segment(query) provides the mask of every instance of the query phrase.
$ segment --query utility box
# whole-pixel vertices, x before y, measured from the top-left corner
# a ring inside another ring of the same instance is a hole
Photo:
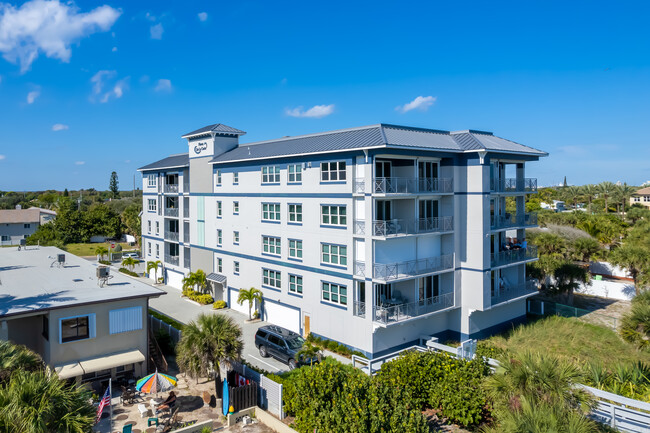
[[[57,257],[57,261],[60,265],[61,264],[65,263],[65,254],[58,254]]]
[[[110,268],[109,270],[109,268],[105,266],[100,266],[102,267],[98,267],[96,271],[97,278],[107,278],[109,275]]]

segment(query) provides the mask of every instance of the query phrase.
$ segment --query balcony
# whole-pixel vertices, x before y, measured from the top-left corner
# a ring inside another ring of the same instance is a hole
[[[177,184],[165,184],[164,187],[164,192],[167,193],[178,193],[179,191],[179,185]]]
[[[519,215],[513,215],[507,214],[504,216],[493,216],[491,223],[491,229],[494,230],[511,228],[516,227],[523,227],[538,226],[537,213],[527,213]]]
[[[372,222],[371,236],[385,237],[405,235],[413,235],[429,233],[453,231],[453,217],[447,216],[448,217],[405,219],[377,220]],[[355,235],[366,235],[366,230],[365,221],[359,220],[355,220],[353,227]]]
[[[537,178],[524,178],[519,180],[515,178],[503,178],[501,179],[491,179],[490,188],[492,192],[510,193],[537,192]]]
[[[537,259],[537,247],[532,245],[528,245],[527,248],[523,248],[501,251],[500,252],[491,254],[491,267],[498,267],[531,260]]]
[[[453,193],[453,179],[449,178],[423,178],[425,179],[413,178],[384,177],[373,179],[371,192],[375,194],[434,194]],[[362,178],[356,178],[353,184],[353,193],[365,193],[366,189],[365,180]]]
[[[168,217],[178,217],[179,213],[179,209],[177,208],[165,208],[164,211],[164,215]]]
[[[498,290],[495,294],[491,296],[491,305],[494,306],[504,302],[534,294],[538,293],[537,285],[535,281],[529,280],[523,284],[512,287],[505,287]]]
[[[167,231],[167,229],[164,233],[164,239],[167,240],[178,242],[179,238],[179,232]]]
[[[355,301],[354,300],[353,307],[353,315],[359,317],[365,318],[366,307],[365,302]]]
[[[373,321],[385,326],[394,323],[400,322],[417,317],[437,312],[454,306],[454,292],[412,302],[386,306],[373,306],[372,312]]]
[[[173,265],[178,266],[179,262],[179,256],[173,256],[166,254],[164,257],[164,262]]]
[[[387,264],[373,264],[372,278],[383,281],[394,281],[402,279],[406,279],[453,269],[454,263],[453,254],[446,255],[416,260]],[[354,271],[356,276],[362,277],[366,278],[366,266],[364,262],[355,262]]]

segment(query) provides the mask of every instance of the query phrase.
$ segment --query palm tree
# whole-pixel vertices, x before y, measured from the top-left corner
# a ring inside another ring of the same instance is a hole
[[[544,255],[548,255],[559,258],[564,257],[566,250],[566,243],[564,239],[558,235],[551,233],[542,233],[536,236],[532,242],[534,244],[538,247],[538,251],[540,256]]]
[[[650,274],[650,252],[648,249],[638,245],[626,243],[612,252],[609,257],[610,262],[614,264],[622,267],[628,270],[633,279],[636,294],[637,296],[641,293],[641,288],[638,283],[639,277],[645,277]]]
[[[147,274],[151,275],[150,274],[151,270],[153,269],[155,273],[155,282],[157,283],[158,281],[157,274],[159,266],[162,266],[162,263],[158,260],[156,261],[151,261],[147,262],[147,268],[146,266]]]
[[[619,196],[621,197],[622,201],[621,200],[622,206],[622,213],[625,213],[625,205],[629,203],[630,201],[631,196],[636,192],[636,189],[624,183],[624,184],[618,187]]]
[[[40,356],[24,346],[15,344],[8,341],[0,341],[0,384],[5,383],[14,371],[20,370],[27,371],[37,371],[45,367]]]
[[[197,319],[184,326],[182,336],[177,347],[177,361],[179,368],[191,377],[197,378],[207,376],[210,370],[215,370],[217,380],[215,387],[220,381],[220,374],[219,365],[224,364],[227,368],[229,361],[240,359],[243,348],[242,330],[230,317],[219,314],[201,314]]]
[[[263,295],[261,291],[253,287],[249,289],[240,289],[237,301],[238,305],[243,305],[244,302],[248,301],[249,311],[249,320],[253,319],[252,318],[251,313],[252,306],[254,302],[261,303],[263,298]]]
[[[632,306],[629,312],[622,317],[621,325],[619,329],[619,333],[623,339],[634,344],[640,349],[645,349],[650,348],[650,291],[645,291],[632,299]]]
[[[577,204],[578,200],[582,198],[582,191],[580,187],[576,186],[570,186],[563,188],[562,192],[563,198],[570,201],[573,205],[574,210],[578,209],[577,208]]]
[[[127,257],[122,260],[121,265],[125,267],[130,268],[132,272],[133,270],[135,265],[139,264],[139,260],[136,259],[132,257]]]
[[[581,187],[582,193],[587,199],[588,203],[588,209],[590,215],[592,212],[592,201],[595,197],[598,191],[596,185],[590,184],[588,184]]]
[[[183,284],[183,292],[184,292],[198,288],[197,292],[198,291],[204,293],[208,285],[207,281],[207,277],[204,271],[200,269],[194,272],[190,272],[187,277],[184,278],[182,282]]]
[[[98,245],[95,250],[95,254],[100,257],[100,260],[103,260],[104,256],[108,255],[109,252],[107,248],[101,245]]]
[[[19,370],[13,373],[8,384],[0,388],[0,432],[22,432],[45,433],[56,432],[85,433],[91,431],[95,418],[95,409],[90,400],[90,392],[81,386],[74,384],[70,385],[51,372],[40,371],[34,372]]]
[[[574,292],[580,285],[580,283],[585,284],[589,284],[590,278],[589,272],[583,267],[568,262],[564,263],[554,270],[554,274],[557,291],[566,295],[568,305],[573,305],[573,296]]]
[[[576,239],[571,248],[572,252],[571,254],[573,259],[577,261],[589,263],[592,256],[596,254],[601,250],[600,245],[598,241],[590,237],[583,237]]]
[[[298,358],[299,357],[305,358],[310,360],[310,368],[314,369],[313,368],[313,359],[317,357],[320,362],[320,352],[319,348],[315,346],[308,342],[306,342],[297,354]]]
[[[605,213],[608,213],[608,198],[614,193],[616,189],[616,185],[608,181],[604,181],[597,185],[597,189],[600,195],[602,195],[605,201]]]

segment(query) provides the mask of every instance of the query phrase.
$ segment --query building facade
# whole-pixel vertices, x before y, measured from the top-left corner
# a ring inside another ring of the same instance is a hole
[[[382,124],[240,145],[242,131],[218,123],[186,134],[188,153],[173,155],[142,168],[144,199],[142,235],[145,260],[161,260],[166,283],[181,288],[183,275],[201,269],[207,272],[215,298],[227,301],[229,307],[246,313],[249,306],[236,304],[239,289],[255,287],[263,291],[262,319],[304,334],[312,333],[344,344],[373,357],[413,344],[422,336],[475,337],[525,315],[525,298],[537,292],[525,278],[525,264],[538,258],[535,249],[524,242],[524,229],[536,225],[536,215],[525,213],[525,195],[536,192],[536,180],[525,177],[525,163],[537,160],[546,153],[479,131],[452,132]]]
[[[55,211],[35,207],[26,209],[18,208],[14,209],[6,210],[0,210],[0,245],[19,245],[21,240],[25,239],[34,233],[40,225],[44,224],[53,220],[56,215]]]
[[[630,205],[638,204],[643,206],[646,208],[650,208],[650,187],[646,187],[638,190],[630,197]]]

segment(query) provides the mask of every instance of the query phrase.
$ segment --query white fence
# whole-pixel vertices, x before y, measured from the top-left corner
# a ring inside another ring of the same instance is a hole
[[[151,315],[149,315],[149,325],[151,330],[154,334],[161,329],[168,333],[175,345],[179,343],[182,333],[182,332],[174,327]]]
[[[232,362],[232,367],[235,371],[244,376],[259,383],[258,402],[258,406],[263,409],[282,419],[286,416],[283,409],[283,386],[241,363],[236,362]]]

